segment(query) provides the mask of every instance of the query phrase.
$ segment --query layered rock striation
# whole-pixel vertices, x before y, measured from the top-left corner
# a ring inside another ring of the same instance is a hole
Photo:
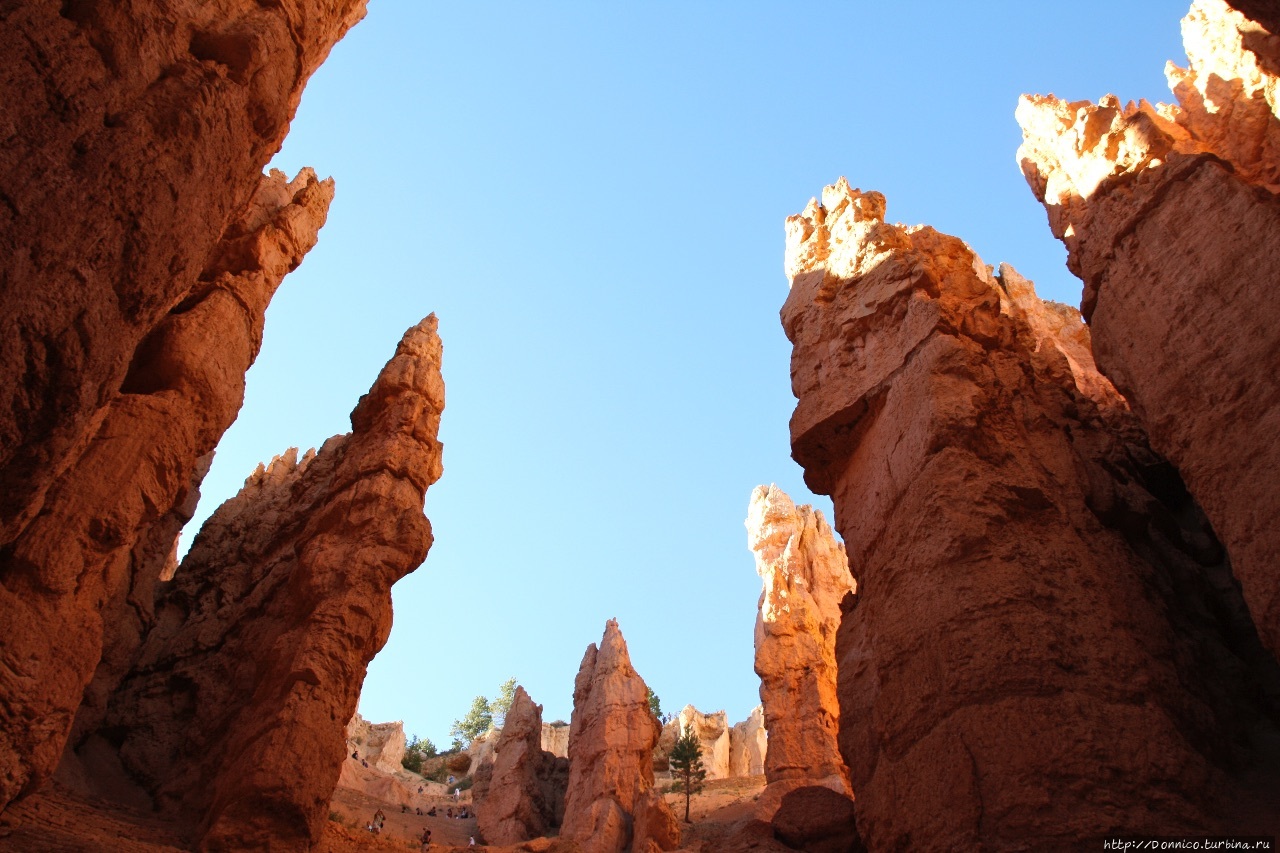
[[[239,494],[222,505],[205,523],[173,580],[158,592],[154,619],[134,665],[111,698],[101,735],[117,746],[123,765],[148,788],[160,807],[176,811],[194,822],[199,845],[215,849],[308,849],[317,842],[346,751],[344,727],[353,716],[368,662],[386,641],[391,625],[390,585],[422,563],[433,538],[422,511],[425,491],[441,475],[441,445],[436,438],[445,397],[440,371],[441,347],[434,314],[407,332],[373,386],[352,411],[352,430],[298,459],[294,450],[255,471]]]
[[[561,837],[577,843],[584,853],[620,853],[627,850],[646,853],[656,850],[674,850],[679,844],[678,824],[654,786],[653,752],[661,730],[649,707],[646,684],[631,665],[627,647],[616,620],[608,620],[600,646],[588,646],[575,682],[569,749],[570,770]]]
[[[101,409],[94,430],[60,476],[43,490],[40,510],[3,550],[0,595],[0,629],[9,639],[0,653],[0,695],[0,804],[33,787],[56,765],[80,707],[73,746],[100,723],[106,700],[129,664],[151,610],[155,584],[170,569],[176,534],[193,512],[199,485],[218,440],[237,415],[243,400],[245,374],[260,350],[266,307],[286,274],[295,268],[315,243],[334,193],[332,180],[320,181],[308,168],[290,182],[278,170],[263,178],[251,203],[225,233],[206,262],[195,292],[163,319],[137,347],[124,382]]]
[[[1259,632],[1272,654],[1280,654],[1280,493],[1273,474],[1280,469],[1280,401],[1274,369],[1280,358],[1280,307],[1270,291],[1280,272],[1280,197],[1280,126],[1277,82],[1280,38],[1219,0],[1196,0],[1182,26],[1190,68],[1167,67],[1166,74],[1180,105],[1122,104],[1112,95],[1095,104],[1025,95],[1016,112],[1025,139],[1018,156],[1031,188],[1047,209],[1051,228],[1067,247],[1069,268],[1084,280],[1083,314],[1090,324],[1098,366],[1132,404],[1157,452],[1173,462],[1225,546]]]
[[[755,630],[755,671],[761,680],[760,693],[769,742],[763,770],[769,783],[824,784],[848,794],[847,772],[837,744],[840,711],[836,693],[835,637],[841,618],[841,603],[855,586],[843,545],[838,542],[822,514],[807,505],[798,506],[777,486],[759,486],[753,491],[746,521],[748,540],[763,584]]]
[[[811,489],[831,495],[858,591],[844,600],[836,645],[841,751],[851,775],[860,832],[870,849],[1049,848],[1116,832],[1208,831],[1224,825],[1218,793],[1232,791],[1250,757],[1246,735],[1269,711],[1259,697],[1276,684],[1273,671],[1264,671],[1231,600],[1229,569],[1211,531],[1167,464],[1152,452],[1126,403],[1092,363],[1088,332],[1073,309],[1038,300],[1030,284],[1005,265],[996,275],[961,241],[927,228],[887,224],[883,195],[853,190],[843,179],[787,223],[787,270],[792,286],[781,316],[793,349],[792,449]]]

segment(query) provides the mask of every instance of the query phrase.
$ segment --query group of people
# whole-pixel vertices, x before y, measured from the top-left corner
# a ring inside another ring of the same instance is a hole
[[[374,814],[372,820],[367,826],[368,831],[374,835],[378,835],[382,832],[386,816],[380,807]],[[458,809],[456,814],[452,806],[446,809],[445,817],[452,819],[467,819],[475,816],[466,805]],[[430,845],[432,832],[430,827],[424,827],[421,839],[422,850],[426,851]],[[420,807],[415,808],[417,816],[438,816],[438,808],[433,805],[425,814]],[[469,839],[469,846],[475,846],[475,839],[473,835]],[[408,813],[409,807],[402,803],[402,813]]]

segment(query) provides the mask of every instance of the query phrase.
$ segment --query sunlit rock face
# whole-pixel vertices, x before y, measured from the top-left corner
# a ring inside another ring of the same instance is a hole
[[[367,721],[357,712],[347,724],[345,735],[348,751],[360,755],[360,760],[385,773],[396,773],[403,770],[403,759],[408,745],[401,721],[374,724]]]
[[[729,776],[734,777],[756,776],[764,774],[765,759],[769,742],[762,706],[756,706],[746,720],[734,725],[730,730],[729,767]]]
[[[299,458],[293,450],[257,470],[205,523],[172,581],[159,588],[154,618],[133,667],[111,698],[100,736],[118,746],[121,763],[148,788],[160,807],[183,815],[194,825],[200,845],[216,849],[307,850],[318,841],[346,751],[345,726],[354,713],[368,663],[385,642],[392,624],[390,586],[421,563],[433,539],[422,509],[426,490],[441,474],[441,446],[436,437],[444,402],[440,345],[434,314],[407,332],[373,386],[352,411],[352,431]]]
[[[71,746],[100,724],[108,696],[130,664],[151,611],[155,584],[170,569],[176,534],[194,510],[199,485],[218,439],[235,418],[243,401],[245,373],[260,350],[266,307],[283,279],[315,244],[333,195],[333,184],[304,169],[292,182],[278,171],[262,177],[252,201],[227,230],[208,258],[195,293],[157,324],[137,348],[123,386],[111,395],[78,455],[41,495],[41,512],[23,526],[4,551],[0,597],[0,628],[8,638],[0,655],[0,804],[37,785],[58,761],[80,707]]]
[[[730,730],[727,720],[727,714],[723,710],[707,714],[700,712],[692,705],[686,705],[680,712],[678,718],[681,738],[691,730],[699,742],[701,750],[701,760],[708,780],[727,778],[730,774],[729,764],[730,750]]]
[[[621,853],[626,850],[671,850],[678,846],[678,831],[673,844],[668,832],[675,821],[661,796],[654,789],[653,754],[661,729],[649,707],[646,684],[631,665],[628,649],[615,619],[607,622],[602,642],[588,646],[575,682],[569,751],[570,772],[561,837],[577,843],[584,853]]]
[[[1243,778],[1245,730],[1263,714],[1257,696],[1276,685],[1248,638],[1220,549],[1168,465],[1152,453],[1125,402],[1093,366],[1087,332],[1074,309],[1038,300],[1030,284],[1005,265],[996,275],[961,241],[928,228],[887,224],[883,195],[855,190],[842,180],[787,223],[787,271],[792,287],[781,316],[793,349],[792,449],[811,489],[831,495],[858,591],[845,600],[836,644],[841,751],[851,773],[859,830],[869,849],[1054,849],[1115,832],[1184,832],[1228,824],[1215,797]]]
[[[841,616],[841,602],[855,588],[844,549],[820,512],[807,505],[798,506],[777,486],[759,486],[753,491],[746,520],[748,547],[752,550],[763,585],[755,629],[755,671],[761,680],[760,693],[769,742],[763,770],[769,783],[824,784],[848,793],[847,774],[837,744],[839,705],[836,695],[835,639]]]
[[[1098,365],[1130,402],[1150,436],[1152,447],[1175,465],[1224,544],[1261,637],[1273,654],[1280,652],[1280,498],[1274,473],[1280,469],[1280,404],[1275,369],[1280,351],[1280,303],[1271,291],[1280,274],[1280,131],[1276,70],[1280,59],[1280,38],[1218,0],[1196,0],[1182,25],[1190,68],[1166,68],[1179,106],[1122,105],[1113,95],[1096,104],[1025,95],[1016,113],[1025,138],[1018,157],[1032,190],[1046,206],[1052,231],[1067,245],[1069,268],[1084,280],[1083,313],[1090,323]]]

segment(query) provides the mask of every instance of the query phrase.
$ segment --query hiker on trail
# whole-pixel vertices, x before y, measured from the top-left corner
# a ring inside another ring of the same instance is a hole
[[[432,832],[430,828],[424,828],[421,840],[421,844],[424,850],[430,845]]]
[[[460,797],[461,791],[460,787],[455,787],[454,794],[455,800],[458,800]]]
[[[476,842],[474,836],[470,836],[469,838],[469,842],[468,847],[472,847],[476,846]]]

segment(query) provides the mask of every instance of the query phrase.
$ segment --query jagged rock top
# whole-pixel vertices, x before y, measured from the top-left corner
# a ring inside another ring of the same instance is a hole
[[[1189,66],[1184,70],[1169,62],[1165,73],[1178,104],[1123,103],[1111,94],[1096,104],[1086,101],[1067,102],[1053,96],[1023,95],[1015,113],[1025,138],[1016,156],[1033,192],[1047,207],[1051,229],[1069,250],[1068,267],[1086,280],[1084,314],[1091,317],[1097,295],[1077,256],[1081,240],[1087,239],[1092,217],[1103,214],[1084,203],[1105,184],[1120,186],[1146,171],[1167,165],[1190,170],[1203,157],[1225,160],[1242,180],[1280,193],[1280,126],[1276,76],[1266,70],[1280,60],[1280,46],[1275,38],[1221,0],[1196,0],[1181,25]]]

